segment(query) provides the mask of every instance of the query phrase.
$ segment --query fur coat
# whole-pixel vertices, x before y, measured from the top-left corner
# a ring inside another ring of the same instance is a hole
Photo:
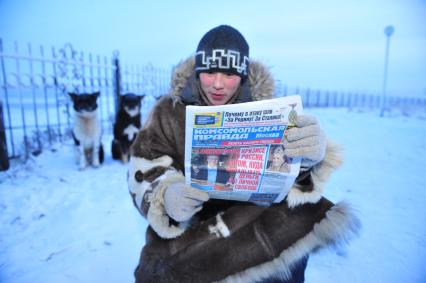
[[[358,232],[359,221],[348,204],[342,203],[334,204],[322,196],[325,184],[330,175],[341,163],[341,157],[337,146],[328,140],[325,159],[308,171],[301,173],[285,199],[280,203],[268,207],[258,206],[252,203],[211,199],[203,204],[203,209],[186,222],[179,223],[168,217],[164,207],[164,192],[170,183],[184,180],[185,108],[187,104],[205,105],[196,87],[194,71],[194,58],[189,58],[176,67],[173,75],[171,93],[160,100],[154,108],[147,122],[139,133],[132,147],[128,178],[129,190],[136,207],[149,223],[146,235],[146,244],[142,250],[139,265],[135,272],[137,282],[254,282],[268,278],[280,278],[286,280],[291,279],[293,266],[321,247],[331,246],[345,242]],[[241,87],[239,95],[232,103],[266,99],[273,97],[274,87],[273,79],[265,66],[258,62],[251,60],[249,70],[249,78]]]

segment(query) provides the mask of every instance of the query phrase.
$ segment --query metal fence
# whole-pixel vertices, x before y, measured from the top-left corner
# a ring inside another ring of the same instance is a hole
[[[372,94],[348,92],[331,91],[307,88],[295,87],[290,87],[282,83],[278,83],[276,91],[276,95],[280,97],[290,95],[299,94],[302,98],[304,108],[323,107],[321,108],[340,107],[351,109],[364,108],[376,109],[385,108],[389,111],[392,109],[398,109],[402,110],[407,109],[413,110],[413,108],[418,109],[426,110],[426,99],[415,97],[408,97],[388,96],[385,98],[381,95],[372,93]]]
[[[143,121],[158,96],[168,93],[171,69],[156,68],[151,65],[121,64],[118,51],[113,52],[111,56],[103,56],[77,51],[69,42],[60,48],[39,46],[35,47],[30,44],[21,46],[16,42],[6,47],[0,38],[0,164],[0,171],[8,168],[8,159],[15,158],[27,159],[29,155],[37,155],[45,148],[58,142],[69,141],[72,121],[71,102],[68,93],[73,91],[79,93],[100,91],[99,110],[104,132],[111,132],[117,105],[117,99],[120,94],[130,92],[146,95],[142,108]],[[375,108],[383,106],[383,101],[376,95],[345,93],[297,88],[291,88],[284,84],[278,82],[276,96],[286,96],[292,94],[300,94],[305,107],[324,107]],[[425,107],[426,103],[425,99],[389,97],[386,102],[387,107],[406,107],[412,105]]]
[[[26,159],[30,154],[37,155],[45,148],[59,141],[69,140],[72,122],[71,101],[68,92],[82,93],[100,91],[101,95],[98,102],[101,121],[104,131],[111,131],[117,105],[117,98],[119,94],[129,92],[147,95],[143,107],[146,113],[157,97],[166,93],[170,79],[170,70],[156,68],[151,65],[140,66],[121,64],[117,50],[110,56],[104,56],[78,51],[69,43],[60,48],[39,46],[35,47],[30,44],[21,47],[16,41],[10,46],[6,46],[0,37],[0,119],[1,124],[0,131],[1,150],[7,152],[7,158],[21,158]]]

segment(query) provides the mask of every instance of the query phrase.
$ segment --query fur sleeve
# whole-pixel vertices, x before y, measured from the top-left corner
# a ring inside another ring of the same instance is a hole
[[[330,140],[327,140],[325,159],[312,168],[303,179],[304,181],[296,182],[290,190],[286,199],[289,207],[292,208],[307,203],[316,203],[321,199],[325,185],[333,171],[337,169],[342,163],[342,155],[340,146],[339,146]]]
[[[177,223],[168,217],[164,208],[164,193],[169,184],[184,181],[184,177],[182,173],[183,167],[184,126],[184,107],[174,105],[173,101],[169,98],[163,98],[155,107],[152,112],[148,121],[138,135],[131,148],[131,155],[129,164],[128,179],[129,191],[133,199],[135,205],[141,213],[148,221],[151,226],[158,235],[163,238],[173,238],[178,236],[185,231],[187,223]],[[181,119],[174,118],[181,117]]]
[[[172,159],[166,155],[159,158],[151,160],[133,156],[130,158],[128,179],[129,191],[133,199],[134,204],[140,212],[148,221],[153,230],[162,238],[173,238],[182,234],[185,230],[187,226],[186,222],[175,224],[166,213],[164,206],[164,194],[165,190],[171,183],[184,181],[184,177],[182,173],[171,167]]]

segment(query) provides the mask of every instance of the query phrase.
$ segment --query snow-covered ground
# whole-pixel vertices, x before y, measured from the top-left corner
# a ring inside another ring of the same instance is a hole
[[[25,164],[16,164],[8,172],[0,172],[0,282],[30,282],[34,283],[79,282],[132,282],[134,269],[138,261],[139,253],[144,243],[144,232],[147,224],[134,208],[127,191],[126,178],[126,166],[112,160],[109,151],[111,136],[104,136],[104,143],[107,150],[106,162],[101,168],[78,171],[74,159],[74,152],[71,141],[63,145],[58,145],[54,151],[47,151]],[[318,109],[309,111],[317,116],[329,137],[345,146],[345,162],[341,169],[334,174],[326,190],[326,196],[335,202],[343,200],[351,202],[358,211],[363,225],[360,237],[352,242],[348,248],[339,250],[325,250],[311,256],[306,274],[306,282],[396,282],[426,282],[424,263],[426,256],[426,181],[424,177],[426,166],[426,114],[407,116],[400,114],[379,118],[377,111],[365,112],[349,111],[345,109]]]

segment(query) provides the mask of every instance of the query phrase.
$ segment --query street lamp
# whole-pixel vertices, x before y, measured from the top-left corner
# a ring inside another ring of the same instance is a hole
[[[385,58],[384,71],[384,75],[382,91],[382,107],[380,116],[383,117],[384,113],[386,110],[386,93],[387,81],[388,63],[390,40],[391,35],[395,32],[394,26],[390,25],[385,27],[384,32],[386,36],[386,41]]]

